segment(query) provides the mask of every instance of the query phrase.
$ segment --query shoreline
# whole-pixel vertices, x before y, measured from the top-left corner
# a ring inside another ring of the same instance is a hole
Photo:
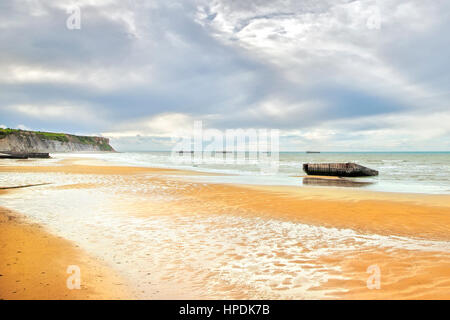
[[[446,168],[447,164],[450,159],[449,155],[441,157],[433,157],[427,162],[421,157],[408,158],[407,154],[403,156],[394,156],[390,153],[373,158],[361,155],[350,159],[342,153],[329,159],[326,155],[327,162],[343,162],[351,160],[380,171],[380,175],[376,177],[355,178],[327,181],[327,187],[357,187],[365,190],[381,192],[432,194],[450,194],[450,186],[446,178],[450,172]],[[311,176],[304,180],[300,163],[305,162],[324,161],[323,157],[315,158],[298,156],[294,157],[280,157],[278,174],[272,175],[258,175],[261,171],[254,164],[242,167],[239,163],[206,162],[198,164],[186,163],[179,164],[166,152],[128,152],[115,156],[109,156],[100,154],[83,157],[85,159],[100,159],[113,165],[165,168],[184,170],[215,175],[224,175],[207,181],[220,183],[243,184],[250,183],[256,185],[313,186],[321,186],[323,180],[318,181]],[[64,154],[59,154],[54,157],[66,157]],[[74,153],[71,157],[77,157]],[[440,173],[434,176],[434,172]]]
[[[25,195],[32,199],[45,190],[46,196],[59,192],[70,194],[87,191],[91,194],[107,192],[110,185],[123,188],[112,200],[106,200],[108,210],[115,212],[125,219],[135,219],[148,223],[161,218],[170,230],[179,233],[181,226],[171,224],[180,220],[191,219],[197,223],[206,223],[212,235],[227,227],[226,223],[214,224],[216,220],[231,219],[239,224],[238,228],[247,228],[244,224],[259,221],[270,224],[288,223],[289,228],[318,228],[313,234],[325,228],[327,233],[341,234],[349,240],[334,240],[326,245],[328,251],[333,252],[335,246],[347,246],[354,241],[349,232],[361,237],[360,242],[367,238],[375,239],[374,245],[370,244],[362,250],[355,247],[342,256],[338,251],[336,255],[316,257],[311,260],[304,258],[321,249],[292,247],[286,244],[287,238],[274,232],[273,236],[281,242],[264,254],[282,262],[274,262],[275,274],[282,272],[287,279],[268,287],[270,294],[257,293],[258,289],[234,283],[234,271],[209,272],[205,270],[206,278],[211,277],[221,284],[213,288],[210,295],[202,292],[203,274],[195,273],[199,278],[195,285],[183,277],[183,270],[189,271],[192,267],[183,260],[169,260],[176,254],[163,255],[163,260],[170,259],[161,266],[167,270],[159,271],[157,266],[147,266],[144,259],[140,268],[148,275],[150,285],[132,289],[144,292],[143,298],[239,298],[284,297],[299,298],[297,291],[303,284],[285,263],[292,264],[294,270],[308,270],[310,263],[317,265],[317,272],[329,272],[329,279],[308,292],[324,292],[316,297],[351,299],[448,298],[450,271],[450,233],[450,195],[433,195],[403,194],[338,188],[240,185],[197,182],[189,178],[200,174],[184,170],[106,165],[104,161],[90,163],[83,159],[65,159],[46,166],[8,166],[0,166],[0,172],[44,175],[50,180],[60,177],[54,184],[33,188],[9,190],[0,192],[0,198],[7,193],[13,198],[20,195]],[[369,291],[365,288],[366,267],[376,261],[385,270],[390,270],[385,281],[387,289],[379,292]],[[192,245],[208,251],[212,245],[199,233],[197,238],[179,239],[185,246]],[[274,240],[265,236],[257,223],[255,232],[261,231],[261,239],[254,242],[239,242],[240,250],[248,250],[259,241]],[[406,246],[392,249],[376,246],[377,241],[397,241],[411,243]],[[420,278],[421,283],[431,282],[422,292],[412,289],[420,286],[414,280],[403,275],[409,272]],[[146,186],[153,187],[170,196],[152,200],[155,192],[138,189]],[[71,182],[70,177],[77,177],[77,181],[92,176],[99,178],[98,182]],[[137,252],[137,256],[123,257],[117,260],[123,264],[145,254]],[[230,261],[243,261],[247,258],[241,254],[230,255]],[[146,256],[158,258],[162,253],[147,250]],[[426,249],[430,240],[433,245],[445,246],[431,251]],[[165,247],[178,255],[177,243]],[[280,245],[286,248],[273,256],[270,250],[278,250]],[[124,269],[114,267],[111,271],[121,274]],[[211,258],[210,263],[214,265],[222,258]],[[135,275],[134,284],[142,280]],[[179,293],[172,288],[180,284]],[[295,254],[307,256],[295,259]],[[119,180],[112,182],[107,182],[114,177]],[[252,263],[258,262],[258,255]],[[222,296],[221,290],[228,292]],[[308,293],[307,297],[316,295]],[[83,297],[89,299],[91,294]]]
[[[98,299],[102,300],[113,299],[129,299],[133,297],[129,291],[123,279],[102,262],[81,250],[77,245],[50,233],[41,226],[33,223],[27,222],[22,215],[7,209],[0,207],[0,263],[0,299],[13,300],[42,300],[81,300]],[[68,278],[72,275],[67,272],[69,266],[78,266],[80,270],[80,289],[69,289],[67,285]]]
[[[397,196],[403,198],[425,197],[450,198],[450,193],[446,192],[409,191],[387,190],[366,188],[366,185],[372,185],[375,183],[365,181],[364,177],[360,178],[350,178],[331,176],[322,176],[299,174],[295,174],[283,177],[295,178],[301,181],[306,180],[320,180],[322,183],[304,183],[298,184],[273,182],[268,184],[255,182],[253,183],[247,183],[240,180],[214,180],[214,177],[225,177],[229,178],[238,177],[248,177],[245,175],[242,176],[236,173],[228,173],[217,171],[213,169],[181,168],[174,166],[152,166],[140,164],[127,164],[120,161],[102,159],[93,157],[85,158],[70,154],[66,158],[64,153],[58,153],[59,158],[42,159],[14,160],[3,160],[0,164],[0,172],[46,172],[50,173],[61,172],[86,174],[95,173],[97,168],[102,172],[106,174],[137,174],[142,173],[157,174],[166,174],[172,176],[177,176],[198,177],[197,182],[210,184],[231,185],[255,188],[270,188],[301,189],[337,192],[359,193],[368,195],[372,194],[387,195],[389,199],[395,199]],[[97,155],[100,153],[86,153],[92,155]],[[340,181],[342,185],[335,183]]]

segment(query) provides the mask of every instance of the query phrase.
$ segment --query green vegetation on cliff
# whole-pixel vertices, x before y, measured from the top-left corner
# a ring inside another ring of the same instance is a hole
[[[14,129],[6,128],[7,129],[0,128],[0,138],[3,138],[10,134],[15,132],[19,132],[23,130],[18,129]]]
[[[5,128],[7,129],[0,128],[0,140],[12,134],[21,135],[25,136],[28,135],[34,135],[38,136],[42,140],[55,140],[64,143],[78,143],[80,144],[97,146],[100,151],[114,151],[114,149],[110,146],[108,138],[89,136],[80,136],[63,133],[58,133],[37,131],[33,131]]]
[[[56,133],[44,132],[36,131],[35,133],[41,137],[46,139],[55,140],[63,142],[69,142],[69,140],[66,134],[60,133]]]

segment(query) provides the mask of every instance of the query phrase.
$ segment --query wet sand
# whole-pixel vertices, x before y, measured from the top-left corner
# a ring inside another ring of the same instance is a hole
[[[102,263],[90,257],[75,245],[65,240],[50,234],[44,230],[41,226],[24,222],[21,216],[9,210],[0,207],[0,299],[15,300],[29,299],[72,300],[99,299],[122,299],[133,298],[127,291],[126,285],[123,280]],[[80,268],[81,280],[80,289],[67,289],[67,279],[72,275],[66,272],[69,265],[75,265]]]
[[[337,228],[349,228],[362,233],[372,233],[384,235],[392,235],[439,240],[450,241],[450,195],[400,194],[324,188],[309,188],[270,186],[247,186],[211,185],[203,192],[194,189],[195,196],[216,204],[218,210],[222,207],[238,207],[244,209],[246,215],[257,215],[261,217],[281,219],[313,225]]]
[[[109,194],[114,186],[114,197],[108,200],[107,211],[115,212],[123,219],[136,219],[136,228],[142,228],[122,251],[122,258],[115,256],[110,259],[122,264],[127,263],[138,271],[126,277],[134,278],[135,283],[143,282],[140,274],[148,275],[148,285],[139,288],[143,298],[277,298],[300,299],[304,298],[381,299],[450,299],[450,195],[403,194],[372,192],[352,189],[234,185],[191,182],[189,176],[201,173],[166,169],[114,166],[72,159],[60,161],[56,165],[0,166],[0,173],[44,174],[48,181],[31,181],[52,183],[53,174],[64,174],[62,180],[68,182],[39,187],[46,192],[62,192],[66,195],[85,191]],[[381,289],[367,289],[367,268],[374,265],[381,269]],[[11,192],[38,199],[32,190],[17,190]],[[35,293],[31,288],[27,297],[37,297],[45,292],[37,284]],[[6,244],[17,241],[11,234],[2,232]],[[18,255],[11,249],[4,256],[12,262]],[[55,298],[65,298],[63,290],[51,296]],[[122,232],[134,232],[130,222],[129,231],[118,225]],[[93,298],[93,292],[76,298]],[[80,176],[95,177],[91,182]],[[145,254],[139,251],[139,246],[146,248]],[[175,238],[168,237],[172,233],[176,234]],[[122,275],[119,267],[114,270]],[[31,277],[31,281],[43,282]],[[77,181],[69,182],[75,176]]]

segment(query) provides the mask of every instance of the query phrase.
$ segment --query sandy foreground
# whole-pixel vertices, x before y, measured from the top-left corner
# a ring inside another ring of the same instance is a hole
[[[201,183],[189,177],[200,173],[166,169],[110,166],[102,162],[72,159],[48,165],[37,162],[4,163],[0,168],[0,173],[17,180],[17,184],[49,183],[49,185],[0,191],[0,247],[0,299],[98,299],[121,298],[218,298],[245,299],[249,298],[298,299],[450,299],[450,195],[401,194],[374,192],[353,189],[259,186]],[[83,278],[81,290],[67,290],[67,265],[79,265]],[[380,289],[368,288],[371,266],[380,271]],[[81,225],[70,230],[69,221]]]
[[[72,243],[48,233],[41,226],[25,222],[21,217],[8,209],[0,208],[0,255],[1,259],[0,276],[0,299],[14,300],[19,299],[69,299],[73,300],[96,299],[123,299],[132,297],[125,287],[124,281],[114,272],[103,264],[89,256]],[[66,272],[69,265],[79,265],[84,281],[80,285],[80,289],[69,290],[66,283],[71,274]]]

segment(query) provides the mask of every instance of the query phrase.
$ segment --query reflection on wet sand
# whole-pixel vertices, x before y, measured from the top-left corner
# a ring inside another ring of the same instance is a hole
[[[132,284],[131,292],[141,298],[230,298],[319,299],[328,298],[448,298],[450,290],[450,202],[448,196],[396,195],[345,189],[238,186],[193,182],[174,171],[141,168],[76,165],[72,163],[66,166],[18,168],[2,167],[2,178],[11,185],[51,182],[48,186],[10,190],[1,197],[3,206],[19,211],[32,221],[45,226],[52,232],[79,245],[82,249],[104,261]],[[369,290],[366,285],[367,267],[378,264],[382,275],[381,290]]]
[[[365,181],[358,181],[342,178],[336,178],[314,177],[304,177],[303,179],[303,183],[304,185],[317,186],[322,186],[345,187],[362,187],[367,186],[373,184],[373,182]]]

